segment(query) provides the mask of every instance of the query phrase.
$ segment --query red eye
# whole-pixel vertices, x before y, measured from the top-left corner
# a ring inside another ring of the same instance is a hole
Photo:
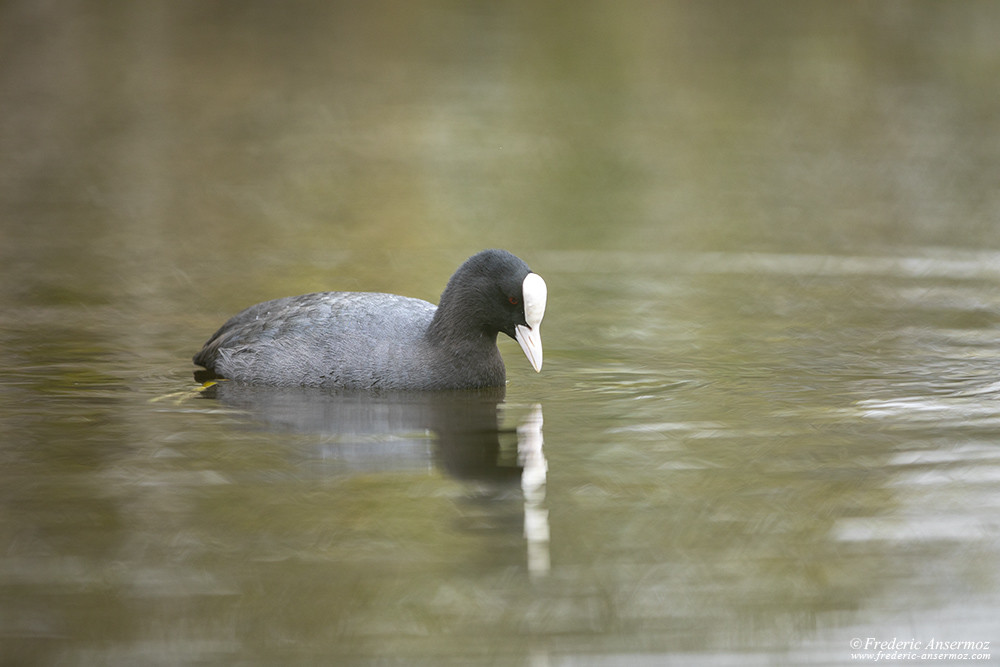
[[[512,296],[508,298],[509,303],[512,305],[518,305],[519,301],[517,297]]]

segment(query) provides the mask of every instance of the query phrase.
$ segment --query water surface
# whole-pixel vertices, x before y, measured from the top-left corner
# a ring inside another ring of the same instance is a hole
[[[9,2],[0,12],[0,285],[0,655],[13,665],[331,664],[482,665],[841,664],[854,662],[852,639],[1000,642],[1000,351],[1000,245],[997,240],[997,6],[989,3],[757,3],[754,10],[726,3],[581,3],[563,9],[520,2],[465,7],[451,3],[281,6],[136,3],[110,8],[84,2],[64,7]],[[198,385],[189,359],[224,319],[255,301],[324,289],[382,290],[433,300],[462,259],[491,245],[509,248],[545,277],[551,293],[543,331],[546,367],[536,376],[513,341],[500,340],[510,383],[500,392],[365,395]]]

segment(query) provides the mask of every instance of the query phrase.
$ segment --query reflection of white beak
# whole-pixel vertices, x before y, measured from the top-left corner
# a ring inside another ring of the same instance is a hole
[[[525,278],[522,285],[522,292],[524,303],[525,320],[528,326],[518,324],[515,328],[515,338],[536,372],[540,372],[543,360],[543,354],[540,333],[540,325],[544,315],[547,297],[547,288],[543,279],[535,273],[529,273]]]

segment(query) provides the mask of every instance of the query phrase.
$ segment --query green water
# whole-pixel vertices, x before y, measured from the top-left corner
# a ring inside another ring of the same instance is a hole
[[[13,1],[0,8],[0,656],[11,665],[345,664],[472,665],[855,664],[860,642],[1000,642],[1000,350],[1000,312],[998,6],[991,3],[372,3],[78,3],[62,6]],[[325,289],[390,291],[435,301],[455,266],[483,247],[506,247],[526,260],[549,285],[544,370],[536,376],[513,341],[500,341],[510,379],[504,395],[366,396],[219,388],[199,393],[189,358],[228,315],[264,299]]]

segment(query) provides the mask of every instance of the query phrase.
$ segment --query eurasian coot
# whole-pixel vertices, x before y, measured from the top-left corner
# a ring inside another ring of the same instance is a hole
[[[542,349],[539,328],[546,304],[547,284],[520,259],[505,250],[484,250],[465,261],[451,277],[436,307],[427,301],[389,294],[356,292],[323,292],[272,300],[252,306],[231,318],[212,336],[193,360],[214,374],[240,383],[358,389],[450,389],[501,386],[505,383],[505,368],[495,341],[500,331],[517,340],[536,372],[542,368]]]

